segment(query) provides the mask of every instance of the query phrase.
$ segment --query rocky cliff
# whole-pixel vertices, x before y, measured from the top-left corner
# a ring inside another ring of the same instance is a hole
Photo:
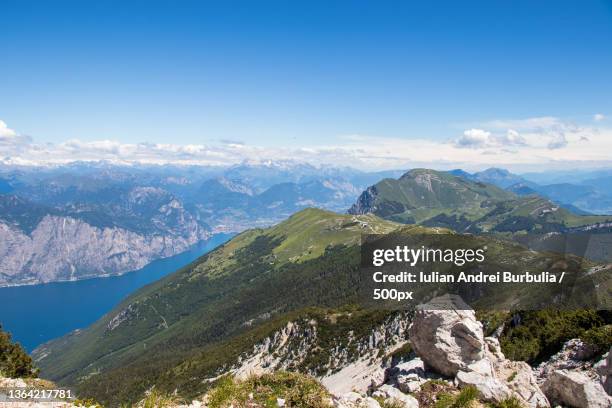
[[[209,231],[183,208],[179,200],[151,189],[135,189],[129,192],[123,208],[108,210],[75,209],[59,211],[39,211],[40,217],[33,219],[29,211],[31,204],[13,197],[3,197],[8,211],[0,218],[0,286],[30,284],[80,279],[119,274],[140,268],[155,259],[171,256],[186,250],[198,242],[209,237]],[[147,229],[140,227],[145,217]]]

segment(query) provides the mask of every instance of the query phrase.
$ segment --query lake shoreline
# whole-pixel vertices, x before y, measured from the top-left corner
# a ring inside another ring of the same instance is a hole
[[[58,281],[25,285],[3,286],[0,290],[0,323],[5,331],[10,332],[14,340],[21,343],[29,352],[47,342],[88,326],[110,311],[125,298],[140,288],[165,277],[190,264],[202,256],[227,242],[234,234],[215,234],[208,239],[199,242],[186,251],[172,256],[155,260],[140,269],[119,274],[112,274],[83,279]]]
[[[7,288],[11,288],[28,286],[51,285],[49,284],[76,282],[88,280],[123,276],[131,273],[135,273],[145,268],[154,262],[163,260],[178,256],[187,252],[189,252],[205,244],[217,236],[224,235],[232,235],[230,234],[219,233],[213,235],[207,239],[199,241],[188,248],[184,251],[165,257],[155,258],[142,267],[137,269],[114,273],[108,273],[92,276],[88,276],[86,275],[82,277],[74,279],[62,279],[45,282],[36,281],[32,282],[26,282],[14,284],[0,284],[0,290]]]

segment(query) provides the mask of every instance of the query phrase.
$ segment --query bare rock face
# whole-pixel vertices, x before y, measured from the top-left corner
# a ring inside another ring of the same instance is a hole
[[[397,386],[402,392],[409,393],[414,393],[420,390],[421,386],[428,381],[428,374],[425,370],[423,361],[419,358],[415,358],[415,359],[405,362],[400,363],[395,366],[388,369],[385,374],[389,381]]]
[[[609,352],[603,356],[602,360],[597,363],[594,367],[596,371],[600,376],[600,379],[605,391],[608,395],[612,395],[612,347],[611,345]]]
[[[500,402],[512,396],[512,392],[510,390],[503,382],[492,376],[484,375],[474,371],[469,372],[463,371],[459,371],[456,376],[457,384],[462,388],[466,386],[474,386],[479,392],[484,400],[491,401]]]
[[[383,398],[384,402],[388,405],[396,404],[404,407],[405,408],[418,408],[419,404],[417,399],[409,395],[405,394],[396,388],[389,385],[384,385],[372,394],[375,397]]]
[[[191,219],[172,230],[154,234],[144,234],[116,227],[99,228],[81,220],[69,217],[46,215],[32,232],[28,234],[14,227],[0,222],[0,286],[43,283],[55,281],[66,281],[118,274],[141,268],[153,260],[174,255],[209,237],[210,233]]]
[[[553,373],[558,370],[565,370],[578,371],[582,372],[593,380],[597,380],[599,376],[593,368],[590,360],[594,354],[592,348],[579,339],[572,339],[565,342],[561,350],[534,369],[541,383]]]
[[[612,399],[607,395],[602,386],[585,375],[579,372],[564,370],[557,370],[550,375],[543,384],[542,388],[546,395],[552,402],[578,408],[608,408],[612,406]]]
[[[487,345],[486,355],[488,360],[491,361],[495,377],[501,380],[512,391],[512,395],[525,402],[527,406],[535,408],[538,407],[548,407],[549,403],[546,397],[539,387],[535,376],[531,368],[527,363],[519,361],[513,361],[506,359],[501,350],[499,342],[496,338],[488,337],[484,339]]]
[[[524,405],[532,408],[549,407],[548,400],[539,387],[530,367],[526,363],[507,360],[501,350],[498,340],[494,338],[484,338],[481,323],[476,320],[474,312],[457,296],[445,296],[435,299],[418,311],[409,330],[411,344],[417,355],[433,370],[449,377],[454,377],[456,384],[461,387],[472,386],[478,389],[484,400],[499,403],[510,397],[518,398]]]
[[[485,347],[482,324],[476,320],[474,312],[458,296],[444,296],[433,300],[417,311],[409,330],[410,341],[415,352],[425,363],[429,367],[443,375],[454,376],[461,370],[468,371],[468,365],[483,359]]]

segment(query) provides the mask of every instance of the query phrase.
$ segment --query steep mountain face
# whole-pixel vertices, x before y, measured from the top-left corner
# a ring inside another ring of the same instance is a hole
[[[383,344],[391,349],[403,346],[402,326],[391,322],[395,315],[390,310],[364,310],[358,307],[361,276],[359,270],[361,237],[363,233],[390,233],[439,234],[441,230],[397,224],[371,215],[344,215],[307,208],[274,227],[246,231],[189,266],[135,293],[90,327],[39,347],[33,354],[45,377],[76,387],[84,395],[91,395],[103,401],[117,402],[137,399],[151,386],[170,392],[176,389],[182,395],[194,396],[206,390],[212,379],[229,370],[245,373],[251,367],[296,368],[328,380],[329,387],[342,387],[341,379],[366,369],[370,360],[384,357],[373,350]],[[502,268],[523,268],[535,262],[547,269],[551,259],[505,241],[487,240],[487,244]],[[508,307],[519,299],[541,299],[529,291],[515,292],[508,290],[500,294],[496,291],[495,303],[499,308]],[[604,280],[597,290],[606,291],[609,284]],[[604,268],[588,278],[610,272]],[[471,241],[485,238],[467,236]],[[586,278],[587,268],[579,273]]]
[[[448,173],[421,169],[410,171],[397,180],[386,179],[365,190],[348,212],[355,214],[372,213],[387,219],[407,223],[418,223],[428,226],[441,226],[463,232],[488,232],[513,233],[522,231],[531,232],[562,232],[589,225],[605,224],[612,220],[610,216],[586,216],[575,214],[557,204],[537,195],[520,196],[492,185],[477,181],[473,181]],[[493,174],[500,174],[497,169]]]
[[[7,167],[0,164],[0,237],[0,286],[77,279],[121,273],[140,268],[152,260],[176,254],[214,233],[235,233],[250,228],[272,225],[307,207],[316,207],[338,211],[348,208],[365,186],[385,173],[364,173],[351,169],[318,168],[290,163],[244,164],[230,167],[178,166],[123,166],[101,162],[97,163],[77,163],[56,167]]]
[[[138,269],[155,259],[174,255],[209,237],[209,233],[205,225],[199,222],[184,209],[179,201],[165,192],[150,188],[136,188],[126,193],[125,197],[113,197],[108,199],[106,208],[84,204],[62,208],[47,208],[15,196],[0,195],[0,260],[0,286],[51,282],[117,274]]]

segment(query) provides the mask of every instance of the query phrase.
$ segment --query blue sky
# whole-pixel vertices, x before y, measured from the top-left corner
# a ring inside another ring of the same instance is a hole
[[[558,129],[606,128],[612,111],[612,1],[446,1],[415,2],[261,1],[192,2],[184,1],[0,1],[1,28],[0,33],[0,90],[0,117],[8,133],[27,137],[29,143],[60,145],[66,141],[195,145],[216,145],[234,141],[263,148],[337,146],[359,139],[453,141],[471,130],[507,133],[511,128],[484,126],[503,121],[524,121],[533,118],[555,118]],[[499,136],[478,148],[492,148],[501,144]]]

